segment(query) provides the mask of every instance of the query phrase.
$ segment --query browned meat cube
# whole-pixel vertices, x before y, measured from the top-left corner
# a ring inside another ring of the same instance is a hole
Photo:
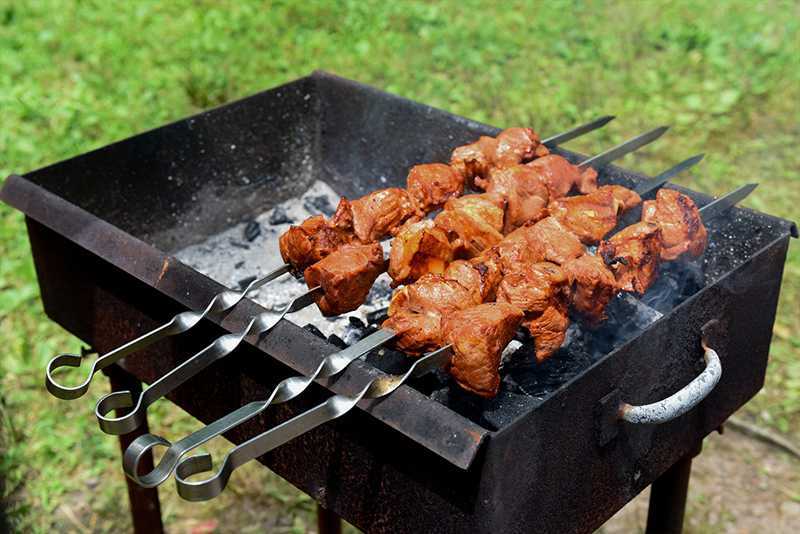
[[[457,260],[450,263],[443,276],[457,281],[471,292],[476,302],[489,302],[494,300],[497,287],[502,279],[502,272],[496,254],[489,254],[485,253],[480,256],[469,260]]]
[[[502,168],[515,165],[549,154],[549,150],[542,144],[538,135],[531,128],[513,127],[504,130],[496,136],[497,144],[493,160],[494,167],[498,168]]]
[[[532,161],[526,164],[538,172],[548,187],[551,199],[563,197],[575,188],[582,193],[590,193],[597,189],[597,172],[591,168],[581,169],[577,166],[572,164],[561,156],[551,154]]]
[[[414,203],[419,215],[423,215],[441,207],[449,200],[461,196],[464,190],[464,178],[449,165],[438,163],[413,166],[407,177],[407,192]]]
[[[457,282],[436,274],[427,274],[411,285],[404,286],[394,292],[388,311],[389,318],[381,325],[399,334],[392,343],[395,347],[411,355],[418,355],[442,346],[444,343],[441,322],[443,316],[454,311],[472,306],[478,303],[470,291]]]
[[[376,242],[388,236],[416,213],[412,200],[404,189],[396,188],[389,188],[379,190],[352,201],[342,198],[332,221],[336,225],[345,228],[352,225],[352,231],[361,242],[368,243]]]
[[[464,258],[474,257],[499,242],[503,237],[501,232],[503,225],[505,201],[501,195],[485,193],[484,194],[468,195],[448,201],[445,205],[444,209],[434,220],[437,227],[445,231],[451,244],[455,257]]]
[[[354,310],[364,302],[375,280],[384,270],[383,250],[379,242],[365,245],[345,245],[306,269],[304,273],[305,280],[309,288],[322,286],[323,294],[314,298],[324,316],[334,316]]]
[[[529,244],[537,249],[537,255],[541,257],[541,261],[547,261],[562,265],[568,261],[584,254],[585,249],[577,237],[562,226],[556,218],[548,217],[533,225],[527,234]]]
[[[537,360],[542,361],[551,356],[563,343],[569,323],[567,315],[570,295],[569,281],[563,270],[553,263],[543,262],[520,266],[515,272],[505,275],[497,291],[497,302],[507,302],[525,313],[524,324],[535,338]]]
[[[609,267],[613,273],[621,290],[635,292],[642,295],[651,286],[657,276],[662,246],[662,234],[658,225],[645,222],[640,222],[627,227],[607,240],[602,241],[598,248],[598,254]]]
[[[513,337],[523,318],[523,313],[514,306],[504,303],[486,303],[449,314],[445,319],[444,326],[447,341],[453,345],[454,354],[451,360],[449,370],[456,381],[463,389],[483,397],[492,397],[496,395],[500,385],[499,365],[503,350]]]
[[[502,169],[493,169],[490,173],[490,178],[486,187],[487,192],[503,195],[507,203],[504,222],[503,233],[507,234],[526,223],[535,222],[547,216],[546,208],[549,198],[549,193],[547,187],[536,170],[524,165],[516,165]]]
[[[601,189],[592,193],[559,198],[551,201],[548,207],[549,214],[560,222],[563,227],[578,237],[583,244],[596,244],[615,228],[622,205],[615,197],[611,189]]]
[[[388,272],[393,280],[392,287],[413,282],[428,273],[442,274],[453,257],[453,252],[446,234],[442,229],[436,227],[432,220],[424,220],[419,222],[409,223],[403,226],[392,241]]]
[[[301,271],[325,257],[341,246],[356,241],[355,236],[347,230],[337,227],[326,221],[322,214],[308,219],[298,226],[292,226],[279,238],[279,249],[283,260],[291,265],[295,271]]]
[[[657,224],[661,230],[663,242],[663,247],[660,255],[662,260],[671,261],[685,255],[693,258],[700,257],[707,246],[708,236],[697,207],[691,198],[677,191],[669,189],[660,189],[654,201],[646,201],[643,206],[641,221]]]
[[[636,206],[641,205],[642,200],[638,193],[635,191],[619,185],[604,185],[599,188],[599,190],[609,190],[620,205],[621,213],[624,213]]]
[[[476,142],[466,145],[458,147],[453,151],[451,158],[450,165],[464,178],[467,185],[472,187],[474,178],[479,177],[486,177],[491,167],[492,167],[497,146],[497,140],[491,137],[481,136]]]
[[[608,304],[619,291],[615,277],[600,257],[589,254],[585,254],[579,258],[571,260],[562,266],[569,280],[571,288],[571,304],[574,311],[583,317],[590,326],[596,326],[607,318],[605,311]]]

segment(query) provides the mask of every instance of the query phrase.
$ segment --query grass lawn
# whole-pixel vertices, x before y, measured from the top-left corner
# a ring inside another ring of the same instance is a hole
[[[658,124],[674,124],[672,132],[655,147],[625,160],[623,164],[652,174],[702,150],[708,157],[685,184],[716,195],[752,179],[762,184],[745,204],[779,216],[800,219],[800,4],[796,1],[729,0],[505,2],[497,9],[492,2],[460,1],[427,2],[221,1],[129,2],[0,0],[0,176],[29,170],[72,156],[198,111],[300,77],[319,67],[460,114],[499,126],[532,125],[541,133],[555,132],[607,112],[620,117],[602,132],[569,145],[589,153]],[[9,518],[18,530],[115,530],[129,527],[116,439],[99,433],[91,412],[95,400],[107,387],[99,379],[88,396],[69,404],[51,398],[42,387],[43,365],[55,352],[76,351],[80,342],[46,320],[42,310],[22,216],[3,205],[0,209],[0,445],[0,475]],[[261,468],[239,472],[222,499],[201,505],[179,502],[170,482],[161,490],[165,519],[174,530],[211,529],[219,517],[221,530],[255,523],[274,532],[303,532],[312,525],[313,502]],[[744,410],[747,416],[800,442],[800,245],[791,244],[765,388]],[[196,425],[183,413],[162,403],[154,412],[151,426],[157,430],[169,425],[171,436]]]

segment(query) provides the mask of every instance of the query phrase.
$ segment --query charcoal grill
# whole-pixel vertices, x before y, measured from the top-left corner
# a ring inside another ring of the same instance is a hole
[[[622,303],[612,333],[579,333],[549,364],[530,372],[508,365],[504,389],[497,400],[479,401],[453,391],[444,376],[429,376],[401,387],[397,392],[303,436],[258,459],[330,510],[366,531],[587,532],[598,527],[649,484],[661,480],[653,493],[652,529],[679,529],[691,456],[699,451],[703,439],[762,387],[786,250],[797,229],[791,222],[746,209],[736,209],[710,226],[711,244],[701,265],[675,267],[667,279],[678,285],[633,303]],[[446,161],[452,147],[499,130],[325,73],[315,74],[39,170],[6,179],[0,198],[24,212],[45,309],[49,317],[102,353],[164,322],[179,310],[200,309],[224,286],[175,259],[173,254],[303,193],[317,179],[329,184],[338,194],[355,197],[381,186],[402,185],[408,168],[419,162]],[[265,398],[277,382],[294,372],[307,373],[338,347],[300,326],[284,320],[264,339],[251,339],[231,357],[215,364],[168,396],[174,402],[206,424],[248,402]],[[164,340],[112,368],[112,382],[154,381],[224,332],[238,331],[263,307],[247,299],[221,319],[207,319],[193,332]],[[619,420],[619,403],[644,404],[664,398],[691,381],[703,369],[702,336],[720,355],[724,371],[717,387],[697,408],[666,424],[630,424]],[[344,376],[332,384],[318,385],[293,403],[277,406],[225,435],[236,444],[322,401],[332,392],[352,394],[393,357],[374,357],[352,364]],[[601,173],[601,181],[631,186],[645,176],[613,166]],[[711,200],[705,195],[685,190],[701,207]],[[580,155],[558,149],[558,153],[576,162]],[[525,363],[525,344],[515,361]]]

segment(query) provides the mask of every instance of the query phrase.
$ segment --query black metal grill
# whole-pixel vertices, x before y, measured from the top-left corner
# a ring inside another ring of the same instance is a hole
[[[587,531],[595,528],[679,460],[699,447],[701,440],[762,387],[788,238],[798,232],[792,223],[749,210],[736,209],[710,226],[710,246],[701,265],[670,265],[656,289],[640,300],[619,299],[611,309],[612,321],[597,333],[574,329],[567,345],[546,365],[532,366],[528,342],[505,364],[503,390],[496,400],[478,400],[458,392],[443,374],[424,377],[334,423],[313,430],[259,460],[353,524],[370,531]],[[202,308],[223,286],[171,258],[171,254],[301,193],[315,180],[325,181],[342,195],[357,196],[381,186],[376,177],[385,177],[388,185],[402,185],[408,168],[419,162],[446,161],[452,147],[498,130],[321,72],[308,77],[22,176],[9,176],[0,197],[25,213],[46,313],[102,353],[157,325],[178,311]],[[263,399],[278,381],[294,372],[308,373],[336,347],[299,326],[283,320],[266,338],[254,340],[175,391],[169,398],[206,423],[250,401]],[[639,404],[664,398],[691,380],[701,369],[700,328],[716,320],[707,338],[723,359],[723,380],[700,406],[676,420],[656,427],[620,423],[615,416],[620,400]],[[238,331],[263,307],[245,300],[220,322],[208,320],[197,330],[162,342],[126,360],[123,368],[147,383],[166,373],[224,331]],[[331,391],[353,393],[392,358],[373,356],[350,367],[343,378],[269,411],[226,434],[237,443],[323,400]],[[601,173],[601,182],[631,185],[644,176],[612,166]],[[704,195],[684,190],[701,206],[710,200]],[[579,155],[558,150],[573,161]]]

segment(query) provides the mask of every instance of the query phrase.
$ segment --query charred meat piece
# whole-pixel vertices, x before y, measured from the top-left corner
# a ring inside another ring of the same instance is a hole
[[[314,298],[324,316],[335,316],[354,310],[364,302],[375,280],[384,270],[383,250],[379,242],[365,245],[344,245],[305,270],[304,276],[309,289],[320,285],[323,291],[322,295]]]
[[[461,258],[469,258],[474,257],[499,242],[503,237],[501,232],[503,225],[505,201],[501,195],[485,193],[483,194],[467,195],[447,202],[443,211],[434,220],[437,227],[445,231],[453,249],[454,257]]]
[[[643,294],[652,284],[657,276],[662,246],[662,233],[658,225],[646,222],[640,222],[627,227],[607,240],[602,241],[598,248],[598,254],[613,273],[621,290]]]
[[[480,256],[469,260],[456,260],[447,266],[444,276],[457,281],[471,292],[475,301],[480,302],[489,302],[494,301],[497,287],[502,279],[502,273],[497,255],[484,253]]]
[[[641,221],[657,224],[660,228],[662,233],[663,245],[661,252],[661,259],[667,261],[674,260],[684,255],[694,258],[699,257],[704,251],[707,245],[708,236],[697,207],[691,198],[677,191],[668,189],[662,189],[658,191],[655,201],[646,201],[643,205]]]
[[[635,191],[619,185],[604,185],[599,188],[600,191],[610,191],[615,199],[620,205],[621,213],[624,213],[641,204],[642,200],[639,194]]]
[[[436,227],[432,220],[423,220],[418,222],[408,223],[403,226],[392,241],[388,272],[393,281],[392,286],[411,283],[427,273],[442,274],[453,257],[452,249],[446,233],[441,229]]]
[[[352,233],[346,229],[338,227],[325,220],[324,216],[318,215],[307,219],[299,226],[292,226],[279,238],[279,250],[284,261],[292,265],[293,269],[299,272],[330,254],[340,246],[358,241]]]
[[[537,171],[549,189],[551,199],[564,197],[575,188],[582,193],[591,193],[597,189],[597,172],[591,168],[581,169],[577,166],[572,164],[561,156],[551,154],[534,160],[526,164]]]
[[[547,262],[540,262],[519,267],[515,272],[505,275],[497,291],[497,302],[507,302],[525,313],[524,324],[535,338],[537,360],[542,361],[551,356],[563,343],[569,323],[567,314],[570,296],[569,279],[563,270],[557,265]]]
[[[464,177],[449,165],[438,163],[413,166],[407,177],[407,190],[420,216],[442,207],[448,200],[461,196],[464,190]]]
[[[397,333],[394,344],[400,350],[412,355],[418,355],[440,347],[444,344],[443,332],[441,326],[442,317],[451,312],[478,304],[471,292],[455,280],[448,279],[440,275],[426,274],[413,284],[402,287],[394,292],[388,311],[389,318],[381,325]]]
[[[514,306],[504,303],[487,303],[452,313],[447,316],[444,323],[447,341],[453,345],[454,354],[450,363],[449,371],[461,388],[480,396],[490,398],[497,394],[500,382],[499,368],[502,352],[514,335],[523,318],[523,313]]]
[[[622,205],[615,197],[611,189],[601,189],[588,194],[559,198],[550,202],[548,209],[549,214],[559,221],[563,227],[577,236],[582,243],[589,245],[596,244],[615,228]]]
[[[585,254],[579,258],[571,260],[562,266],[568,278],[571,289],[571,302],[572,310],[585,319],[588,324],[593,327],[605,320],[607,316],[605,311],[608,304],[618,292],[616,279],[600,257],[589,254]]]
[[[548,149],[540,143],[538,136],[531,130],[527,128],[509,128],[498,134],[497,138],[482,136],[476,142],[456,148],[452,154],[450,164],[466,181],[467,185],[472,186],[475,178],[487,178],[490,170],[496,167],[504,167],[519,164],[533,158],[543,156],[549,153]]]
[[[342,198],[332,221],[335,226],[345,228],[351,226],[354,234],[362,242],[369,243],[378,241],[388,236],[408,219],[415,215],[416,211],[410,196],[404,189],[396,188],[389,188],[379,190],[352,201]]]
[[[523,165],[516,165],[502,169],[493,169],[490,173],[490,179],[486,181],[485,190],[489,193],[496,193],[501,195],[505,198],[507,203],[504,222],[503,233],[507,234],[528,222],[535,222],[547,216],[546,208],[549,198],[549,193],[547,187],[536,170]]]

